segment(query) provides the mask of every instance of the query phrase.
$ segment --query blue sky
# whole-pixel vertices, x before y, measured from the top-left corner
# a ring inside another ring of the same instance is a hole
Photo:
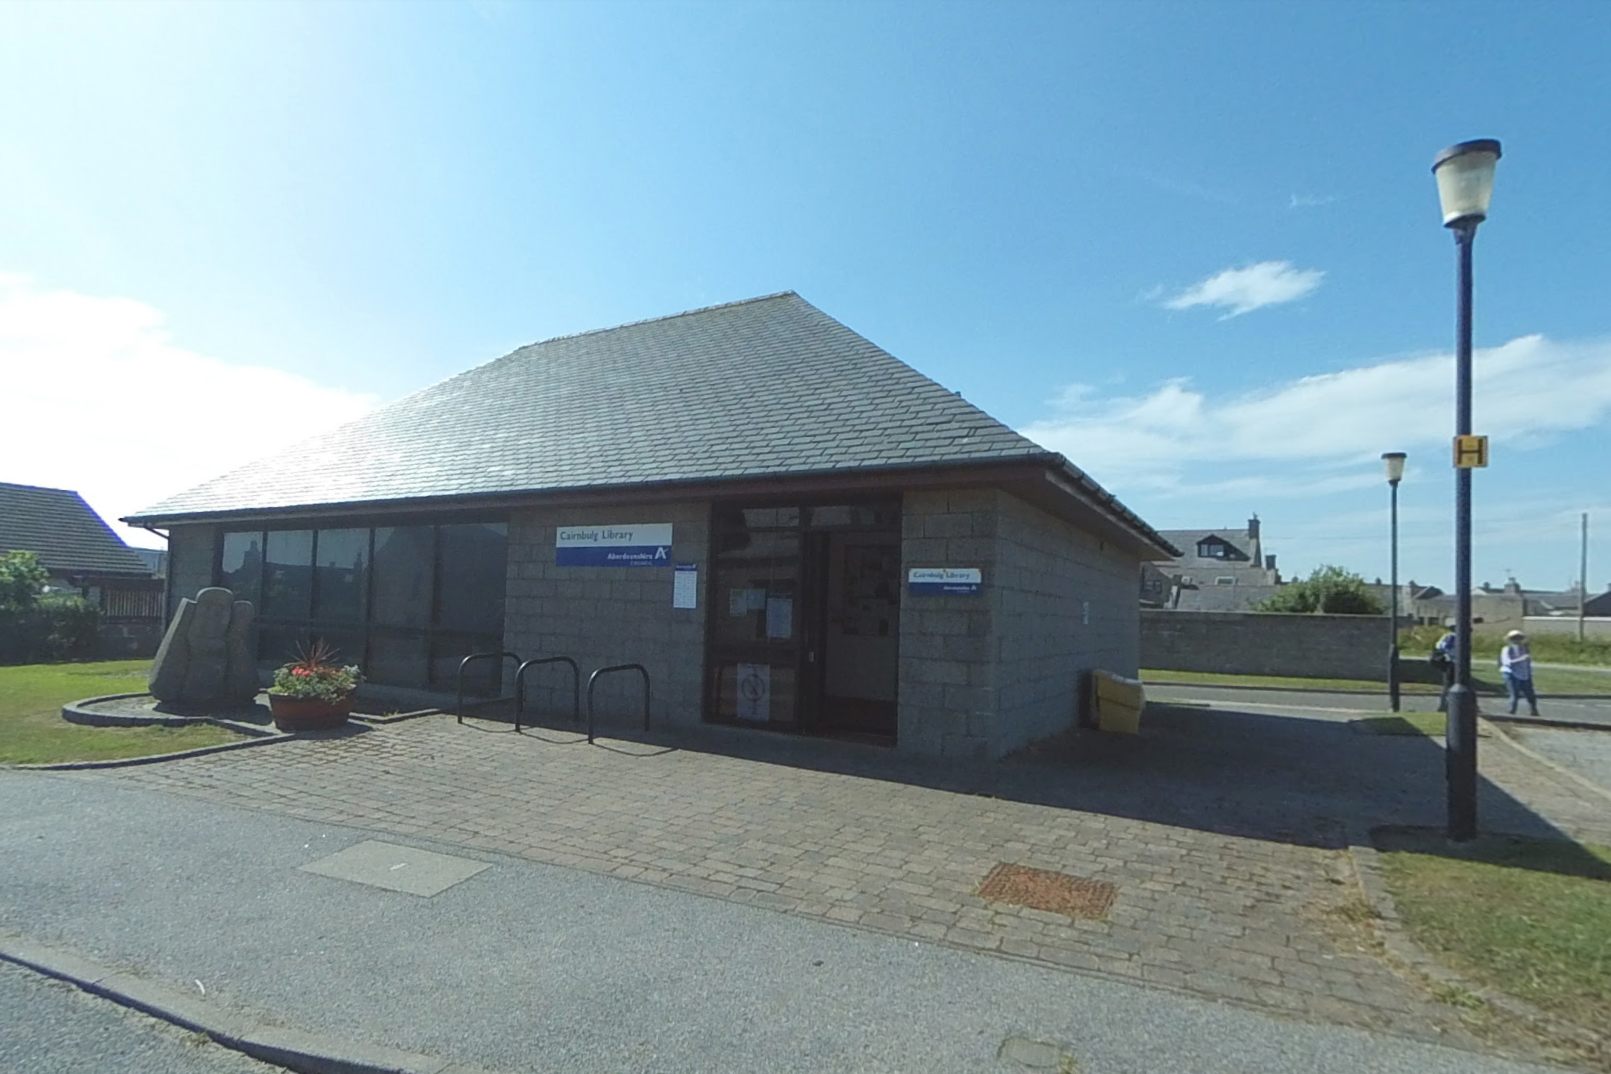
[[[1447,586],[1452,576],[1453,242],[1440,225],[1430,159],[1446,144],[1481,136],[1504,141],[1493,209],[1477,243],[1477,429],[1493,436],[1494,465],[1476,477],[1475,579],[1559,589],[1576,580],[1579,512],[1591,512],[1590,587],[1611,579],[1611,314],[1603,186],[1611,161],[1600,118],[1611,93],[1611,6],[1602,3],[516,4],[8,4],[0,28],[0,363],[25,412],[0,429],[0,479],[80,488],[105,515],[125,514],[274,448],[535,340],[790,288],[894,354],[1080,465],[1160,529],[1240,525],[1254,512],[1288,575],[1335,562],[1372,577],[1388,573],[1382,450],[1410,452],[1402,494],[1402,576]]]

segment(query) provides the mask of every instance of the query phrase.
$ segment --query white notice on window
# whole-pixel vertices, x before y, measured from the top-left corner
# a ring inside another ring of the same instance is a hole
[[[741,617],[749,614],[748,597],[748,589],[741,587],[736,587],[729,590],[729,598],[728,603],[729,615],[733,617]]]
[[[780,597],[769,597],[766,603],[766,620],[767,638],[777,640],[786,640],[792,637],[792,598]]]
[[[679,564],[675,566],[674,574],[673,607],[680,609],[692,609],[697,607],[698,575],[698,568],[696,563]]]
[[[752,664],[739,663],[737,667],[737,687],[736,714],[739,719],[760,722],[770,721],[770,665]]]

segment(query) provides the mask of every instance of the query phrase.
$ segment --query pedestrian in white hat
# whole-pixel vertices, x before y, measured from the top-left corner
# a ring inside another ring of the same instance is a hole
[[[1525,636],[1520,630],[1512,630],[1507,633],[1504,646],[1499,657],[1499,664],[1509,697],[1509,714],[1515,714],[1520,700],[1525,697],[1529,704],[1532,716],[1539,716],[1537,701],[1532,678],[1532,660]]]

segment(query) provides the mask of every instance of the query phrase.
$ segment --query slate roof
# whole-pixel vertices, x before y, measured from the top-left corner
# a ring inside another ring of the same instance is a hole
[[[1283,587],[1272,585],[1223,585],[1204,584],[1199,586],[1182,588],[1178,594],[1178,601],[1172,606],[1172,610],[1183,612],[1231,612],[1254,611],[1256,605],[1279,592]]]
[[[1032,460],[1062,469],[1123,526],[1153,544],[1162,538],[1080,471],[879,348],[791,292],[784,293],[536,343],[393,403],[330,433],[201,485],[130,517],[148,523],[239,511],[734,479],[840,471]]]
[[[1262,568],[1262,563],[1253,562],[1253,541],[1246,530],[1228,529],[1212,530],[1162,530],[1160,534],[1183,552],[1174,562],[1184,568],[1198,568],[1206,570],[1215,567],[1235,568],[1256,566]],[[1198,543],[1209,537],[1216,537],[1240,553],[1240,558],[1224,559],[1197,556]]]
[[[32,551],[38,553],[41,563],[55,575],[94,573],[150,575],[143,561],[126,545],[75,491],[0,482],[0,551]]]

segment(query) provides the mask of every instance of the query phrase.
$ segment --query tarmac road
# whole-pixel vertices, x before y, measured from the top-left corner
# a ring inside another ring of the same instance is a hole
[[[168,1024],[11,963],[0,961],[0,1050],[0,1070],[20,1074],[220,1074],[281,1074],[283,1068],[261,1063]]]

